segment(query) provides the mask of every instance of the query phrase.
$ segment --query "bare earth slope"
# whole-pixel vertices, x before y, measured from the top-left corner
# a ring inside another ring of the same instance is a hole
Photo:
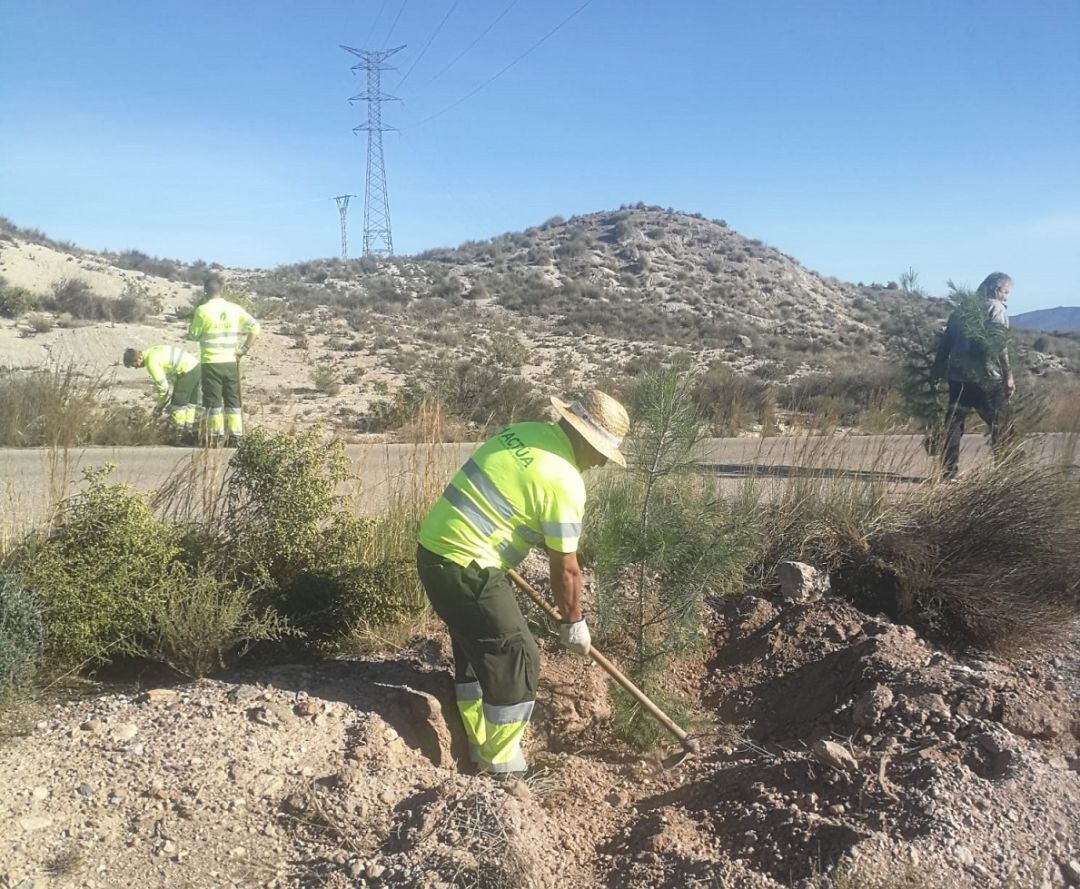
[[[546,650],[529,759],[540,772],[527,785],[502,788],[470,775],[453,703],[447,646],[442,638],[422,639],[393,659],[276,667],[138,694],[107,694],[43,709],[29,735],[0,748],[0,886],[278,887],[607,887],[625,889],[704,887],[810,887],[814,872],[855,864],[864,874],[895,875],[911,867],[934,889],[1052,889],[1080,879],[1080,765],[1076,651],[1009,664],[989,658],[960,659],[935,649],[908,629],[871,618],[836,598],[792,605],[747,596],[721,603],[705,658],[682,675],[679,683],[702,702],[703,755],[668,773],[612,743],[608,689],[600,670]],[[823,740],[847,752],[847,761],[823,761],[813,750]]]

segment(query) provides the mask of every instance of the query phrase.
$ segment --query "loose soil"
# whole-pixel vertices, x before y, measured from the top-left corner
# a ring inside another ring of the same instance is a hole
[[[0,747],[0,886],[11,887],[515,887],[805,887],[822,885],[816,876],[856,863],[864,873],[889,875],[909,867],[937,887],[1059,887],[1080,879],[1080,728],[1076,647],[1019,661],[948,654],[913,633],[834,598],[794,604],[749,596],[717,602],[705,659],[684,667],[671,681],[700,701],[703,754],[668,773],[652,758],[635,756],[611,737],[609,688],[601,670],[545,647],[536,719],[528,750],[535,775],[507,786],[467,773],[467,755],[452,701],[448,646],[442,637],[421,638],[393,657],[235,671],[223,678],[43,705],[27,734]]]

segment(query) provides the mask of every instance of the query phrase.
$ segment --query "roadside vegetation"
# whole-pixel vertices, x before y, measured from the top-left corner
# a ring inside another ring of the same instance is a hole
[[[111,380],[105,377],[88,375],[72,364],[58,364],[32,370],[0,370],[0,447],[31,447],[44,446],[63,449],[84,445],[134,445],[159,444],[165,441],[165,425],[142,403],[133,405],[116,402],[111,395]]]
[[[1074,454],[1055,462],[1014,458],[967,473],[955,483],[896,488],[883,471],[870,478],[821,470],[779,479],[751,475],[735,493],[723,494],[694,468],[691,451],[709,426],[697,396],[704,376],[690,367],[673,367],[644,374],[634,389],[629,471],[601,471],[592,482],[582,558],[596,572],[595,627],[598,644],[615,653],[631,674],[677,714],[689,714],[693,702],[667,681],[683,658],[700,656],[711,597],[777,588],[777,567],[782,560],[808,561],[831,575],[835,591],[874,613],[884,612],[947,645],[972,645],[1007,653],[1054,639],[1080,612],[1080,570],[1071,555],[1080,549],[1080,481],[1066,468]],[[314,430],[299,435],[255,429],[227,462],[221,452],[198,452],[150,496],[114,481],[108,470],[90,472],[78,492],[57,502],[49,525],[8,543],[0,559],[0,681],[8,692],[39,679],[93,670],[115,659],[150,659],[187,676],[207,675],[230,665],[254,649],[269,658],[363,650],[409,634],[425,621],[426,604],[414,573],[415,528],[453,469],[437,464],[437,445],[451,428],[438,400],[423,401],[416,432],[425,466],[389,482],[377,510],[359,510],[362,498],[341,441]],[[659,738],[630,700],[616,699],[616,727],[627,742],[643,749]],[[810,438],[793,464],[824,468],[827,440]],[[884,471],[892,458],[884,451],[877,463]]]

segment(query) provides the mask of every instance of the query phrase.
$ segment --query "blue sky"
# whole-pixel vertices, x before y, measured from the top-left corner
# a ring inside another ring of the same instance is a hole
[[[550,39],[472,98],[428,121],[506,65],[583,4],[578,0],[355,0],[351,2],[0,2],[0,214],[81,245],[248,265],[269,265],[338,253],[338,217],[331,195],[363,190],[365,140],[350,131],[367,112],[345,101],[364,87],[341,43],[363,47],[408,44],[384,83],[390,93],[415,61],[383,119],[403,129],[385,137],[395,245],[399,254],[520,229],[545,220],[641,200],[720,218],[824,273],[854,281],[889,280],[911,265],[931,292],[941,292],[948,277],[971,285],[998,268],[1015,277],[1012,312],[1080,301],[1080,4],[1076,0],[925,2],[637,2],[593,0]],[[362,203],[349,210],[353,253],[361,244]],[[489,34],[446,71],[441,70],[510,6]],[[422,58],[419,51],[454,7]]]

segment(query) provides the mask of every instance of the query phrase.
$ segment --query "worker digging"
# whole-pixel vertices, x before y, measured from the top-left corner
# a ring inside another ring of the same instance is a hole
[[[170,430],[170,441],[176,445],[192,445],[196,443],[195,425],[197,405],[200,401],[200,389],[201,377],[199,360],[178,346],[158,344],[141,351],[134,348],[125,349],[123,356],[123,366],[131,368],[145,368],[155,385],[156,408],[168,411],[171,423]]]
[[[239,360],[249,352],[260,330],[258,322],[242,307],[226,300],[222,295],[223,283],[217,276],[209,278],[205,285],[206,300],[195,310],[188,331],[188,339],[199,341],[203,405],[206,410],[209,442],[212,446],[237,446],[243,438],[243,426]]]
[[[561,646],[582,656],[589,655],[591,639],[581,604],[582,576],[576,555],[587,497],[582,472],[611,462],[626,467],[620,447],[630,425],[622,404],[596,389],[571,404],[551,398],[560,417],[557,423],[518,422],[486,441],[460,469],[420,525],[417,556],[418,573],[434,611],[448,627],[452,643],[456,703],[470,743],[470,754],[479,771],[509,777],[525,775],[527,765],[520,746],[533,710],[538,680],[539,652],[517,602],[509,573],[533,546],[543,545],[548,553],[551,587],[560,614],[559,639]]]

